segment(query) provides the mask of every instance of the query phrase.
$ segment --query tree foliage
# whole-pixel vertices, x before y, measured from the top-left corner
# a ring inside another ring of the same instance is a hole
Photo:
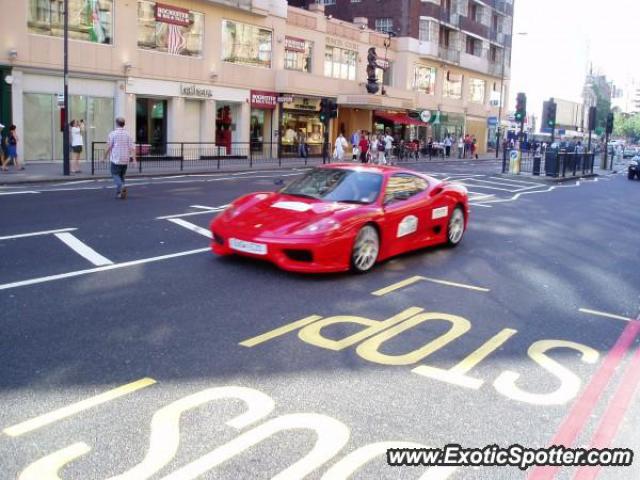
[[[619,137],[623,137],[634,143],[640,143],[640,114],[628,115],[617,113],[616,112],[614,120],[614,136]]]

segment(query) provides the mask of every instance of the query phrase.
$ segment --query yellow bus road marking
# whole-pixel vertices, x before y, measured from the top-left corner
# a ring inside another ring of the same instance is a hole
[[[580,312],[597,316],[605,317],[610,318],[626,321],[631,321],[632,319],[631,318],[613,314],[608,313],[589,309],[583,308],[579,308]]]
[[[483,292],[490,292],[490,289],[486,288],[444,280],[421,276],[414,276],[384,288],[372,292],[372,295],[377,296],[383,296],[390,293],[413,284],[423,281],[449,286]]]
[[[121,386],[98,395],[61,408],[10,427],[5,428],[2,432],[9,436],[14,437],[30,432],[88,409],[107,402],[149,386],[155,384],[156,380],[147,377]]]
[[[303,327],[323,318],[317,315],[311,315],[295,322],[288,324],[247,340],[240,342],[239,345],[250,348],[268,341],[272,339]]]

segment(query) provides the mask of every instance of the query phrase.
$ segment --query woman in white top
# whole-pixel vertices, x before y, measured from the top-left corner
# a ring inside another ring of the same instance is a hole
[[[348,144],[342,133],[340,133],[336,139],[334,151],[333,156],[336,161],[340,162],[344,161],[344,157],[345,149],[347,148]]]
[[[83,119],[79,122],[75,119],[70,122],[72,156],[71,169],[72,173],[81,173],[80,166],[80,158],[83,148],[83,142],[84,124]]]

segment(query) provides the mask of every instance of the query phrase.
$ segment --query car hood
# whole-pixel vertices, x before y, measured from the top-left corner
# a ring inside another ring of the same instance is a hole
[[[225,219],[228,224],[237,230],[249,233],[276,237],[299,233],[306,228],[324,219],[331,219],[339,222],[368,206],[325,201],[277,193],[257,193],[248,196],[235,203],[235,210]],[[314,232],[306,232],[310,235],[322,233],[327,229],[321,229]]]

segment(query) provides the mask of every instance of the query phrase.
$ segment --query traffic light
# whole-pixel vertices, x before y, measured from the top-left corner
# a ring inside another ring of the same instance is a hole
[[[367,80],[366,89],[369,94],[376,94],[379,90],[378,81],[376,75],[376,71],[378,67],[377,62],[377,56],[376,49],[372,47],[368,49],[367,60]]]
[[[557,105],[552,99],[548,103],[547,117],[546,126],[547,127],[554,129],[556,125],[556,121]]]
[[[606,133],[610,135],[611,134],[613,133],[614,121],[614,115],[611,111],[607,116],[606,127]]]
[[[521,92],[517,94],[516,106],[515,119],[517,123],[523,123],[526,116],[526,94]]]
[[[321,122],[327,124],[331,118],[336,118],[338,111],[338,106],[336,102],[332,99],[326,98],[322,98],[321,101],[320,118]]]
[[[588,131],[592,131],[596,129],[597,108],[595,106],[591,106],[589,109],[588,126]]]

